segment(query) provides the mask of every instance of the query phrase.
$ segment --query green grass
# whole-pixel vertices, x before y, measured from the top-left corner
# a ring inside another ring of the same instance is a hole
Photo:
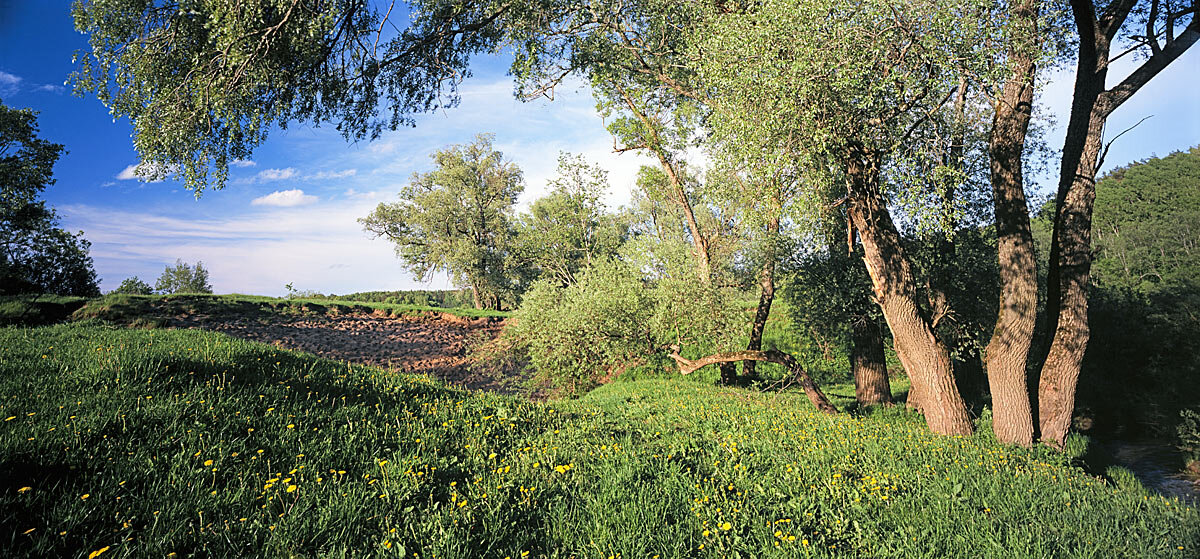
[[[424,377],[400,376],[195,330],[136,330],[86,323],[0,331],[0,556],[83,557],[105,548],[103,557],[370,556],[393,557],[572,557],[1194,557],[1200,554],[1200,513],[1175,502],[1090,477],[1060,454],[998,446],[983,427],[977,436],[950,438],[931,436],[920,419],[897,408],[833,417],[818,414],[800,394],[754,392],[659,379],[609,384],[578,400],[541,404],[500,396],[456,391]]]
[[[0,326],[7,325],[32,325],[52,323],[62,320],[84,304],[86,299],[79,297],[74,297],[45,294],[29,294],[27,295],[16,295],[0,296]]]

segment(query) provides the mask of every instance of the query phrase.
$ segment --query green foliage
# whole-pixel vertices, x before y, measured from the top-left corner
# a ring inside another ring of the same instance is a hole
[[[0,331],[0,525],[14,536],[4,549],[10,557],[84,556],[108,547],[104,556],[371,556],[530,557],[1044,557],[1194,557],[1200,550],[1200,512],[1181,503],[1106,484],[1054,452],[999,446],[985,429],[972,437],[932,436],[915,415],[888,408],[861,417],[820,415],[799,392],[759,393],[667,381],[612,383],[579,400],[546,403],[454,390],[434,381],[326,360],[204,331],[116,329],[88,324]]]
[[[199,261],[193,266],[178,259],[174,266],[165,266],[164,271],[156,281],[155,292],[162,294],[212,294],[212,289],[208,272]]]
[[[136,276],[124,279],[119,286],[109,293],[116,294],[147,295],[153,294],[154,290],[150,285],[146,283]]]
[[[1200,462],[1200,409],[1186,409],[1180,412],[1180,421],[1176,430],[1176,439],[1180,450],[1184,453],[1185,459],[1189,462]]]
[[[606,171],[598,166],[590,164],[581,156],[559,153],[558,177],[550,181],[551,192],[533,203],[528,214],[521,216],[517,228],[514,251],[544,279],[549,279],[562,285],[573,284],[579,271],[601,257],[613,256],[626,237],[628,226],[615,216],[609,214],[601,198],[609,187]]]
[[[574,392],[586,390],[628,369],[647,362],[662,363],[662,358],[676,345],[689,357],[698,357],[717,351],[728,351],[735,348],[747,319],[739,305],[732,303],[729,292],[702,285],[689,275],[682,279],[662,278],[650,283],[639,267],[626,261],[604,258],[582,271],[575,282],[563,288],[550,281],[540,280],[527,292],[504,335],[515,350],[526,356],[538,380],[566,388]]]
[[[402,305],[413,305],[429,307],[457,308],[470,307],[472,303],[471,296],[462,290],[407,290],[405,291],[384,291],[362,292],[343,295],[327,295],[322,299],[384,303]]]
[[[0,295],[0,326],[13,325],[40,325],[58,322],[66,318],[79,308],[84,305],[86,300],[80,297],[40,294]]]
[[[223,187],[231,162],[248,158],[275,126],[282,128],[295,121],[332,122],[349,139],[376,138],[385,129],[415,124],[411,115],[457,104],[457,86],[468,74],[467,57],[496,47],[499,29],[487,24],[504,9],[495,2],[422,1],[415,10],[380,11],[383,6],[364,0],[342,0],[314,3],[261,0],[183,4],[162,0],[130,2],[76,1],[72,11],[77,30],[89,35],[90,52],[76,56],[78,67],[71,77],[76,93],[93,93],[118,117],[130,117],[134,128],[134,143],[142,159],[138,174],[147,179],[178,173],[198,195],[206,186]],[[387,16],[399,17],[404,12],[411,26],[390,38],[382,36]]]
[[[476,308],[500,309],[502,305],[513,306],[527,279],[527,272],[518,266],[511,254],[515,232],[513,224],[513,206],[523,189],[521,170],[492,147],[493,135],[480,134],[472,144],[451,146],[432,154],[436,168],[431,172],[414,174],[409,185],[401,189],[399,202],[379,204],[371,214],[358,220],[366,230],[391,241],[404,264],[420,280],[437,271],[447,272],[456,285],[470,287],[474,295]]]
[[[50,293],[60,295],[91,296],[100,294],[89,251],[90,245],[81,232],[73,234],[59,228],[58,215],[39,198],[45,188],[54,183],[53,167],[64,150],[63,146],[39,138],[35,112],[28,110],[13,109],[0,103],[0,295],[20,293]]]
[[[1146,293],[1174,287],[1200,276],[1200,180],[1200,145],[1162,158],[1151,158],[1116,169],[1098,181],[1092,227],[1096,253],[1092,273],[1097,285]]]
[[[572,391],[582,391],[592,388],[603,378],[662,348],[651,327],[655,307],[653,297],[637,270],[618,260],[602,258],[580,273],[576,282],[563,287],[545,279],[535,282],[524,296],[521,307],[513,313],[513,320],[503,334],[522,354],[527,355],[538,380],[555,384]]]

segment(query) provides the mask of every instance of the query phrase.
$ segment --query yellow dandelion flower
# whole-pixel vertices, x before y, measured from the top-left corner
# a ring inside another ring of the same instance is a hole
[[[32,487],[26,486],[18,489],[17,493],[24,493],[29,491],[33,488]]]
[[[289,485],[286,490],[286,492],[290,493],[296,491],[297,487],[297,485]]]
[[[213,464],[213,460],[211,459],[204,461],[203,464],[205,466],[210,466]]]
[[[105,546],[88,554],[88,559],[93,559],[99,556],[109,550],[111,546]]]

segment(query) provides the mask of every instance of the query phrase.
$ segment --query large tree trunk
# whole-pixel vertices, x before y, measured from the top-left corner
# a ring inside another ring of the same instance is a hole
[[[855,388],[856,399],[860,407],[892,403],[892,396],[886,366],[882,331],[877,321],[868,317],[852,322],[852,349],[851,362]]]
[[[998,258],[1001,292],[998,317],[986,351],[987,376],[992,399],[994,433],[1000,442],[1029,447],[1033,441],[1033,421],[1026,369],[1037,313],[1037,272],[1027,203],[1023,189],[1022,157],[1031,116],[1036,71],[1035,52],[1037,37],[1038,2],[1027,0],[1014,5],[1011,27],[1014,34],[1007,58],[1011,73],[996,100],[989,150],[991,161],[991,175],[998,242]]]
[[[747,346],[747,350],[760,350],[766,323],[769,316],[775,291],[774,274],[777,260],[775,246],[780,224],[780,217],[774,217],[767,223],[768,248],[765,252],[763,265],[760,275],[760,298],[756,310]],[[745,376],[749,378],[756,378],[756,360],[744,361],[743,367]]]
[[[676,351],[670,355],[678,363],[682,374],[688,374],[704,366],[712,364],[735,363],[741,361],[764,361],[777,363],[785,366],[793,373],[813,405],[826,414],[838,414],[837,410],[804,369],[801,364],[790,355],[776,350],[758,351],[745,350],[711,355],[694,361],[682,357]]]
[[[882,310],[892,333],[897,353],[920,396],[920,402],[931,430],[939,434],[971,434],[972,428],[965,404],[954,382],[952,363],[947,349],[937,337],[928,319],[921,312],[917,297],[917,285],[909,262],[903,252],[899,233],[891,219],[880,189],[878,157],[859,146],[851,146],[847,154],[848,200],[849,215],[859,233],[864,252],[864,261],[872,281],[875,300]]]
[[[1048,276],[1047,318],[1053,337],[1041,372],[1038,413],[1042,440],[1061,449],[1070,427],[1076,390],[1084,354],[1090,336],[1087,294],[1090,279],[1091,249],[1090,241],[1092,213],[1095,196],[1095,176],[1100,163],[1104,126],[1109,115],[1158,73],[1200,39],[1200,20],[1195,13],[1183,32],[1176,37],[1168,32],[1166,44],[1160,46],[1158,37],[1149,38],[1152,55],[1119,84],[1105,90],[1111,43],[1136,2],[1132,0],[1113,1],[1098,18],[1091,1],[1073,0],[1071,4],[1079,39],[1079,53],[1073,103],[1064,147]]]

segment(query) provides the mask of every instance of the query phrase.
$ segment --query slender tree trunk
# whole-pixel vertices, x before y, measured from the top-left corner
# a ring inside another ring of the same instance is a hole
[[[767,223],[767,229],[769,248],[765,251],[763,267],[760,273],[760,297],[753,322],[747,347],[748,350],[761,350],[762,338],[773,301],[775,289],[774,276],[777,257],[775,247],[780,224],[780,217],[774,217]],[[756,378],[756,361],[745,361],[743,365],[745,377]]]
[[[1023,189],[1022,157],[1031,116],[1036,71],[1035,52],[1037,37],[1038,1],[1027,0],[1014,6],[1011,26],[1015,35],[1007,57],[1011,73],[996,100],[989,150],[991,161],[991,175],[998,242],[998,258],[1001,292],[998,317],[986,351],[986,368],[993,409],[993,430],[999,442],[1029,447],[1033,441],[1033,421],[1026,369],[1037,313],[1037,272],[1027,203]]]
[[[879,187],[878,157],[859,146],[849,148],[847,160],[849,214],[859,232],[864,251],[864,261],[872,281],[875,300],[881,308],[893,335],[896,350],[917,391],[930,429],[937,434],[971,434],[972,428],[965,404],[954,382],[952,363],[947,349],[937,337],[928,319],[923,315],[917,302],[917,285],[909,262],[903,252],[899,233],[892,221]]]
[[[882,331],[877,321],[868,317],[863,317],[852,322],[852,349],[851,362],[855,388],[856,399],[860,407],[882,404],[889,404],[893,401],[886,366]]]
[[[1111,43],[1136,3],[1132,0],[1122,0],[1108,4],[1098,17],[1093,3],[1085,0],[1072,0],[1071,5],[1079,40],[1079,52],[1073,102],[1064,147],[1048,276],[1047,319],[1053,335],[1040,377],[1038,416],[1042,440],[1061,449],[1070,427],[1077,384],[1090,333],[1087,296],[1091,262],[1091,223],[1095,192],[1095,175],[1101,163],[1104,126],[1109,115],[1163,69],[1200,39],[1200,18],[1194,12],[1187,27],[1176,37],[1171,29],[1164,44],[1160,44],[1159,37],[1147,38],[1152,54],[1119,84],[1106,90],[1106,81]]]
[[[475,309],[479,310],[483,308],[481,298],[478,287],[474,284],[471,284],[471,289],[473,300],[473,304]]]

